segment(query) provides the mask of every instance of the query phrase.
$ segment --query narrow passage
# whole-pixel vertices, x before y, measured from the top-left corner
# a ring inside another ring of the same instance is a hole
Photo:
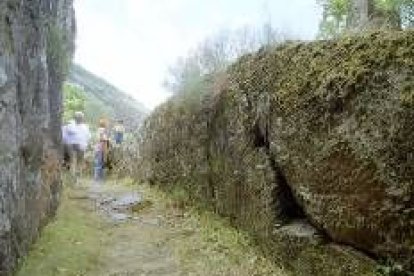
[[[230,227],[227,222],[210,213],[200,213],[190,209],[179,209],[175,201],[159,190],[145,185],[137,185],[127,180],[113,180],[103,185],[95,185],[85,179],[80,186],[66,188],[63,197],[62,204],[54,221],[47,226],[28,257],[23,263],[18,275],[42,276],[47,275],[243,275],[287,275],[277,265],[263,257],[247,236]]]

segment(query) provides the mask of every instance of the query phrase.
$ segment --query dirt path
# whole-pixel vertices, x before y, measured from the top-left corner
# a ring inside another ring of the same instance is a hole
[[[24,263],[18,275],[220,275],[285,275],[280,268],[260,255],[257,249],[250,245],[248,238],[227,225],[224,221],[210,214],[200,214],[189,210],[185,211],[174,207],[174,202],[161,192],[153,188],[129,184],[124,181],[115,181],[101,185],[94,185],[87,181],[83,181],[83,186],[67,189],[62,205],[55,221],[48,225],[28,258]]]

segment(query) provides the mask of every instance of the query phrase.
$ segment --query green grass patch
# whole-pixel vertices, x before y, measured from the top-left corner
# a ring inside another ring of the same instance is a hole
[[[232,227],[228,221],[210,212],[191,211],[184,221],[186,225],[185,228],[193,229],[195,233],[177,244],[176,248],[182,268],[190,272],[194,271],[203,272],[203,275],[239,275],[243,276],[260,275],[267,275],[280,276],[289,275],[288,272],[272,261],[264,256],[251,238],[247,234]]]
[[[225,275],[250,276],[259,275],[264,276],[268,275],[277,276],[281,276],[290,275],[289,272],[273,261],[265,256],[260,248],[250,235],[231,226],[229,220],[211,212],[195,206],[184,203],[187,197],[186,193],[181,189],[172,189],[167,193],[155,186],[149,187],[145,185],[139,186],[145,191],[144,194],[150,199],[162,210],[168,210],[175,213],[181,219],[172,219],[171,223],[175,229],[185,234],[180,238],[178,237],[171,241],[174,249],[174,254],[177,258],[181,271],[186,275]]]
[[[105,184],[103,194],[113,195],[136,190],[144,195],[144,207],[134,214],[141,217],[142,221],[133,221],[115,226],[101,219],[94,209],[93,204],[85,195],[87,187],[67,189],[55,220],[45,227],[40,238],[26,259],[17,275],[39,276],[60,275],[143,275],[144,269],[150,276],[161,268],[176,270],[182,275],[235,275],[239,276],[262,275],[284,276],[289,274],[269,259],[264,256],[248,235],[232,227],[229,222],[213,213],[177,204],[176,200],[183,200],[181,193],[172,196],[153,186],[136,184],[131,180],[126,179]],[[159,220],[160,225],[151,224]],[[168,251],[167,255],[161,254]]]
[[[89,201],[82,202],[71,200],[68,192],[64,197],[56,218],[54,222],[45,227],[40,238],[29,255],[23,263],[21,268],[17,275],[20,276],[71,275],[91,275],[90,271],[96,271],[100,266],[99,260],[101,251],[106,241],[108,236],[105,230],[104,222],[91,210],[92,207]]]

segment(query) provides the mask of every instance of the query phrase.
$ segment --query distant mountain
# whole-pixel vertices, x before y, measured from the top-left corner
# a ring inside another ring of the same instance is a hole
[[[105,80],[95,75],[78,65],[74,64],[71,69],[67,82],[72,85],[82,88],[85,92],[86,101],[85,106],[85,113],[89,121],[96,123],[98,122],[100,118],[105,118],[112,122],[119,119],[123,120],[126,127],[131,130],[138,128],[149,111],[140,103]]]

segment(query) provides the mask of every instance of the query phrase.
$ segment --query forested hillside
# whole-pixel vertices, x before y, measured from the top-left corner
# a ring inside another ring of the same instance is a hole
[[[144,106],[133,98],[103,79],[95,75],[78,65],[74,64],[71,69],[65,89],[65,104],[72,104],[71,108],[65,108],[66,117],[70,117],[71,112],[78,110],[84,110],[87,120],[91,123],[96,123],[101,117],[113,121],[118,119],[122,119],[127,127],[132,130],[138,128],[148,111]],[[75,104],[69,103],[71,99],[77,101]]]

